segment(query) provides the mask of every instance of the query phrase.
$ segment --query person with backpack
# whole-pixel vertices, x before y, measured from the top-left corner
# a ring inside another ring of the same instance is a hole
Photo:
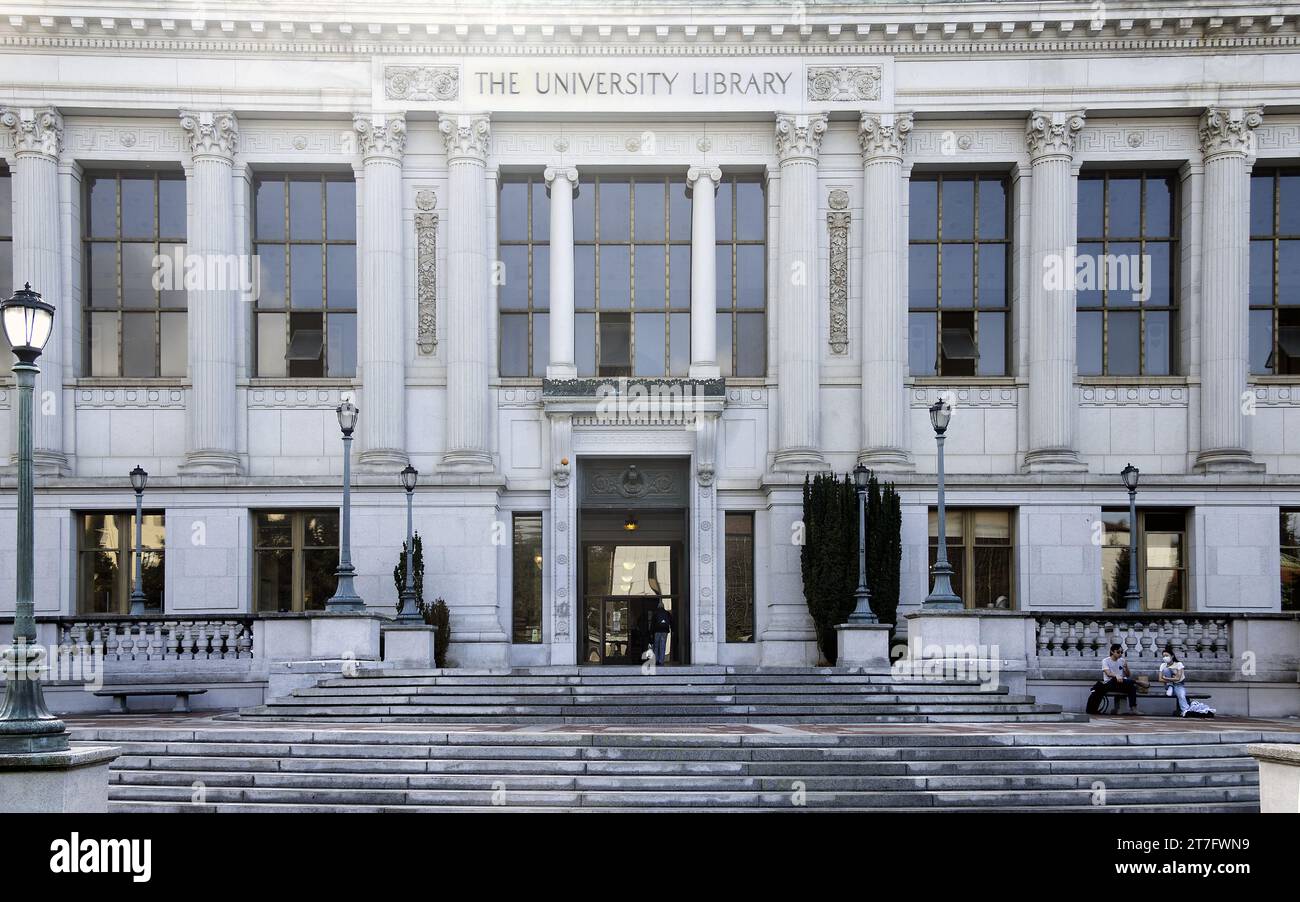
[[[1137,684],[1133,679],[1123,654],[1122,646],[1116,643],[1111,645],[1109,655],[1102,659],[1102,680],[1105,691],[1121,690],[1126,694],[1128,703],[1128,714],[1137,715]]]
[[[652,619],[653,648],[657,665],[663,665],[665,661],[667,642],[670,634],[675,627],[673,616],[666,608],[664,601],[660,599]]]

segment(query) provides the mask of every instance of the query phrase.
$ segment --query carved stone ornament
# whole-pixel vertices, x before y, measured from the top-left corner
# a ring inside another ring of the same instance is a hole
[[[889,113],[885,114],[865,114],[860,118],[858,135],[859,143],[864,160],[880,157],[889,157],[902,158],[906,147],[906,140],[913,127],[913,119],[910,113]]]
[[[827,117],[822,114],[805,115],[779,114],[776,121],[776,139],[778,155],[782,162],[799,159],[817,159],[822,139],[827,127]]]
[[[33,108],[5,108],[0,111],[0,125],[12,131],[15,154],[39,154],[50,157],[57,157],[62,146],[63,130],[63,120],[61,114],[53,107]]]
[[[810,67],[807,72],[807,97],[808,101],[831,102],[850,102],[875,101],[880,99],[881,71],[880,66],[837,66],[833,67]]]
[[[833,354],[840,355],[847,353],[849,342],[849,331],[847,313],[848,295],[849,239],[851,213],[847,211],[848,195],[843,189],[835,189],[831,194],[828,203],[831,208],[827,215],[829,246],[829,341]]]
[[[359,138],[359,145],[362,158],[377,157],[400,159],[404,151],[407,134],[405,116],[397,114],[354,115],[353,124]]]
[[[487,115],[439,115],[439,128],[444,138],[448,160],[469,159],[485,163],[490,135],[490,121]]]
[[[384,66],[385,97],[389,100],[405,100],[419,102],[443,102],[456,100],[459,95],[459,72],[456,67],[438,66]]]
[[[437,306],[436,265],[438,215],[434,211],[437,202],[436,195],[430,187],[417,190],[415,221],[417,257],[417,342],[420,353],[426,355],[434,353],[437,345],[436,314]]]
[[[1200,148],[1206,157],[1232,153],[1244,155],[1253,149],[1254,130],[1262,124],[1262,109],[1258,107],[1252,108],[1212,108],[1203,113],[1199,126]]]
[[[1036,111],[1029,116],[1026,135],[1029,153],[1032,158],[1057,155],[1072,156],[1075,150],[1078,136],[1085,124],[1085,116],[1083,111],[1052,112]]]
[[[179,122],[187,137],[191,153],[195,157],[205,156],[232,159],[238,148],[239,130],[237,120],[233,112],[225,111],[202,111],[180,110],[179,115]]]

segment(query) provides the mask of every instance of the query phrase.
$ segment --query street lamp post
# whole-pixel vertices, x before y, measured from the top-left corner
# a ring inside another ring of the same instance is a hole
[[[1129,583],[1124,595],[1126,611],[1139,613],[1142,604],[1138,578],[1139,561],[1136,495],[1140,470],[1128,462],[1120,474],[1129,495],[1129,532],[1130,542]]]
[[[130,473],[130,480],[136,496],[135,540],[135,571],[133,589],[130,598],[129,614],[134,617],[144,617],[147,599],[142,587],[143,554],[142,541],[142,496],[147,483],[148,473],[138,465]]]
[[[2,654],[7,679],[4,700],[0,710],[0,754],[28,754],[68,750],[68,734],[64,723],[50,713],[44,702],[40,679],[45,666],[44,652],[37,648],[34,609],[34,514],[32,400],[35,378],[39,370],[36,363],[51,335],[54,309],[27,285],[0,305],[4,331],[17,360],[13,367],[17,389],[18,433],[16,598],[13,645]]]
[[[945,435],[952,413],[951,405],[939,398],[929,409],[931,421],[936,435],[937,451],[937,547],[936,562],[932,571],[934,587],[923,603],[923,608],[928,610],[963,609],[964,605],[961,599],[954,591],[951,584],[952,568],[948,560],[946,544],[946,517],[944,463],[944,447]]]
[[[871,607],[871,596],[867,581],[867,568],[866,549],[867,533],[866,496],[870,480],[870,472],[864,464],[858,463],[853,472],[859,515],[859,536],[858,561],[859,577],[857,589],[855,593],[855,609],[848,619],[848,623],[875,624],[878,620]]]
[[[405,558],[405,575],[404,586],[400,595],[401,605],[400,621],[413,622],[423,622],[423,617],[418,609],[415,585],[413,558],[414,545],[413,538],[413,494],[418,481],[418,470],[409,464],[400,472],[401,483],[406,492],[407,522]]]
[[[336,572],[337,582],[335,594],[326,602],[325,611],[340,613],[355,612],[364,609],[365,603],[355,590],[354,583],[355,570],[350,557],[350,456],[352,437],[359,415],[359,409],[349,400],[345,400],[335,409],[342,434],[343,448],[343,500],[341,513],[340,546],[339,564]]]

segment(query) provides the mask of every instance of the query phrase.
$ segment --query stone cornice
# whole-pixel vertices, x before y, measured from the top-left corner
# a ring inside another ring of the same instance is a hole
[[[231,161],[238,149],[239,129],[235,113],[228,111],[198,111],[181,109],[179,113],[179,122],[186,135],[191,153],[194,158],[213,157]]]
[[[858,135],[863,161],[883,157],[902,157],[906,146],[907,138],[913,126],[913,120],[910,113],[892,113],[888,114],[864,114],[860,119]]]
[[[439,129],[444,138],[449,163],[462,158],[481,162],[486,160],[490,135],[490,121],[487,115],[444,115],[439,116]]]
[[[0,108],[0,126],[12,133],[13,150],[16,155],[31,154],[57,158],[62,145],[64,124],[61,114],[54,107],[38,107],[34,108]]]
[[[823,136],[827,128],[827,117],[822,114],[804,115],[778,114],[775,124],[777,152],[782,163],[789,161],[807,159],[816,161]]]
[[[358,114],[353,117],[353,127],[357,133],[362,159],[373,158],[380,158],[400,160],[405,148],[407,133],[405,116],[398,114],[386,114],[366,115]]]
[[[1030,157],[1034,160],[1057,156],[1073,157],[1078,138],[1084,127],[1085,115],[1083,110],[1063,111],[1036,111],[1030,113],[1026,130],[1026,139]]]
[[[1211,107],[1202,115],[1199,126],[1199,136],[1202,153],[1207,160],[1213,157],[1228,154],[1245,155],[1253,149],[1254,130],[1263,123],[1262,109],[1258,107],[1242,108]]]

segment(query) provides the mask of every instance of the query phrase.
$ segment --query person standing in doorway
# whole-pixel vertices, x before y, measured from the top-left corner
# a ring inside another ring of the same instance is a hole
[[[653,645],[656,663],[658,665],[664,665],[668,639],[675,626],[673,616],[666,608],[664,601],[660,598],[657,608],[654,613],[652,621]]]

